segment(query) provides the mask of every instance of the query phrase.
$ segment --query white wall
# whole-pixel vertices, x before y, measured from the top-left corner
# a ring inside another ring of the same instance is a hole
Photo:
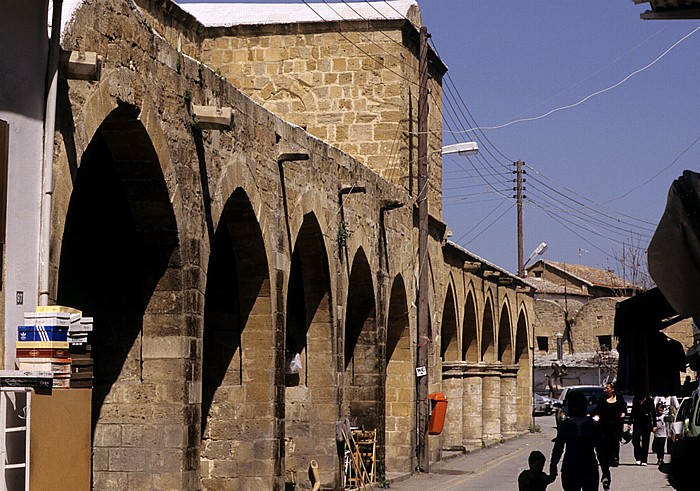
[[[4,334],[5,338],[4,368],[13,368],[16,336],[16,326],[22,324],[23,312],[34,310],[37,304],[39,228],[41,195],[41,175],[43,152],[43,128],[45,96],[45,77],[48,53],[47,22],[47,0],[0,0],[0,118],[10,123],[7,221],[4,289],[5,301]],[[17,292],[24,292],[23,305],[17,305]]]

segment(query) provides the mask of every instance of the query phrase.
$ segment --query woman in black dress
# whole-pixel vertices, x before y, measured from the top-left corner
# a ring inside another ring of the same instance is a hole
[[[617,395],[615,387],[613,383],[609,383],[605,385],[605,396],[602,396],[593,413],[594,417],[600,421],[603,435],[603,457],[610,467],[615,467],[619,465],[619,457],[620,441],[622,434],[624,418],[626,414],[626,404],[623,398]]]

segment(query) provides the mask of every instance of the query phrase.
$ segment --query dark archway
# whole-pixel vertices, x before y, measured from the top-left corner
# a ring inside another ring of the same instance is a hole
[[[494,363],[496,360],[496,355],[494,347],[494,326],[493,313],[491,299],[487,298],[484,310],[482,325],[481,354],[481,361],[488,363]]]
[[[498,360],[506,364],[511,364],[513,355],[511,336],[511,329],[510,312],[506,304],[504,304],[501,310],[499,322],[498,345]]]
[[[518,366],[517,381],[517,428],[520,430],[526,429],[530,423],[531,408],[532,380],[532,372],[530,350],[528,340],[528,325],[526,314],[524,308],[521,308],[518,318],[516,330],[515,354],[515,362]]]
[[[476,307],[474,299],[473,292],[470,291],[467,296],[464,313],[462,344],[462,360],[474,363],[479,362],[480,357],[479,355],[477,337],[478,325]]]
[[[457,334],[457,319],[454,295],[451,284],[447,290],[444,305],[441,326],[441,345],[440,356],[443,361],[458,361],[460,357],[460,349]]]
[[[386,359],[385,418],[385,448],[386,468],[387,472],[411,472],[413,468],[414,431],[412,427],[415,399],[414,369],[415,363],[411,347],[411,339],[409,327],[409,313],[405,285],[402,277],[397,275],[392,286],[387,321]]]
[[[177,225],[158,157],[147,132],[139,118],[139,108],[121,102],[119,107],[108,115],[96,132],[84,153],[75,179],[65,224],[58,277],[57,303],[83,310],[85,316],[94,316],[94,329],[89,338],[94,360],[94,375],[92,428],[94,433],[98,425],[111,424],[127,426],[116,414],[148,414],[147,405],[168,404],[152,392],[138,407],[122,398],[107,396],[117,388],[132,393],[155,391],[152,367],[167,369],[167,363],[144,357],[144,339],[159,336],[186,335],[182,312],[182,283]],[[189,365],[196,359],[176,365],[182,372],[172,384],[181,386],[194,381],[194,373]],[[138,422],[144,434],[156,433],[154,422],[145,417]]]
[[[221,449],[235,442],[239,445],[257,445],[268,450],[267,460],[275,461],[276,453],[265,443],[274,437],[273,428],[268,425],[250,424],[257,417],[270,421],[275,418],[274,403],[274,351],[275,341],[271,315],[270,283],[264,242],[258,221],[247,195],[243,190],[237,189],[228,200],[224,208],[213,238],[208,265],[204,310],[202,373],[202,419],[201,423],[202,445],[201,461],[208,464],[201,469],[203,487],[218,486],[248,487],[252,483],[261,484],[261,478],[271,485],[274,481],[274,469],[268,466],[269,476],[260,469],[251,469],[243,462],[238,462],[238,452],[221,453]],[[207,469],[230,465],[236,463],[239,470],[236,476],[211,474]],[[258,394],[269,394],[269,402],[261,406]]]
[[[381,380],[380,369],[380,347],[376,322],[376,303],[370,266],[363,250],[359,248],[353,261],[349,281],[345,325],[344,370],[345,396],[349,418],[352,424],[370,429],[378,428]]]
[[[286,374],[285,407],[284,413],[285,427],[285,459],[287,475],[291,473],[301,476],[307,472],[310,459],[317,460],[321,474],[322,487],[332,487],[337,480],[338,472],[338,457],[334,451],[336,447],[335,426],[338,417],[337,358],[333,348],[337,333],[333,329],[333,317],[328,260],[322,231],[315,216],[310,213],[305,215],[293,249],[290,275],[287,290],[286,343],[287,360],[297,356],[302,365],[298,373]],[[319,448],[325,449],[323,453],[319,453]]]

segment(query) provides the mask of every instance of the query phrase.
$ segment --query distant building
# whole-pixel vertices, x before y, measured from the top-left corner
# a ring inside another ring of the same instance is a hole
[[[561,381],[561,385],[596,384],[615,378],[617,362],[616,342],[613,335],[614,329],[615,306],[618,301],[640,292],[641,288],[615,274],[611,271],[582,265],[540,260],[527,269],[526,283],[535,288],[535,318],[533,322],[534,340],[535,391],[548,392],[548,377],[553,373],[553,363],[566,366],[566,373]]]

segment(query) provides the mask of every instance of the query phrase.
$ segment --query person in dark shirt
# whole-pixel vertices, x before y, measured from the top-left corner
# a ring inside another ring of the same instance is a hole
[[[518,491],[545,491],[547,486],[555,480],[556,476],[551,476],[543,472],[543,470],[546,458],[542,452],[535,450],[530,453],[528,460],[529,469],[522,471],[518,478]]]
[[[602,396],[593,412],[593,416],[600,421],[602,433],[604,458],[610,467],[617,467],[619,463],[620,438],[622,438],[623,426],[623,420],[627,409],[626,404],[623,398],[617,394],[614,384],[610,383],[605,385],[605,396]]]
[[[602,456],[602,432],[599,424],[585,414],[588,403],[585,393],[573,390],[569,395],[569,418],[562,421],[557,431],[550,463],[550,475],[557,476],[557,466],[563,454],[563,459],[561,471],[562,487],[564,491],[598,491],[598,463],[602,472],[604,489],[609,489],[610,473],[608,464]]]
[[[656,412],[653,401],[648,395],[639,397],[635,396],[631,413],[634,454],[637,465],[646,466],[648,457],[650,437],[652,429],[655,426]]]

